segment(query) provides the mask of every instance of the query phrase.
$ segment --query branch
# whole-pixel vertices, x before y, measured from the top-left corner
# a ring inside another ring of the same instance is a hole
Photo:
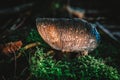
[[[119,43],[119,40],[107,29],[101,24],[98,22],[96,22],[96,26],[97,24],[99,28],[105,33],[113,40]]]

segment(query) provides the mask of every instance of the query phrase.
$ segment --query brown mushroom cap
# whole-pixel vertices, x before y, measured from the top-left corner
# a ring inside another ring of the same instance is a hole
[[[41,36],[46,43],[47,43],[53,48],[57,50],[59,50],[67,52],[76,52],[83,51],[85,50],[90,51],[94,50],[97,46],[97,42],[95,38],[95,36],[93,36],[90,32],[90,26],[88,22],[84,20],[80,19],[76,19],[75,17],[75,19],[59,18],[37,18],[36,21],[38,31]]]

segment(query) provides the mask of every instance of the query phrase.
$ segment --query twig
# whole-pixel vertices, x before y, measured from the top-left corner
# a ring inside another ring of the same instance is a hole
[[[26,50],[33,47],[40,45],[40,42],[34,42],[36,43],[31,43],[26,45],[26,46],[23,47],[23,50]],[[16,57],[17,60],[22,54],[22,52],[20,52]],[[11,58],[11,61],[15,60],[13,59],[15,58]]]
[[[29,68],[27,67],[26,67],[22,70],[21,75]]]
[[[22,20],[20,20],[20,18],[19,17],[17,22],[20,22],[19,24],[17,25],[17,23],[15,24],[9,29],[14,31],[15,30],[24,24],[22,25],[25,22],[26,18],[23,18]],[[21,21],[21,22],[20,21]]]
[[[105,33],[112,39],[118,42],[120,41],[107,29],[101,24],[98,22],[96,22],[96,26],[97,24],[99,28]]]
[[[36,43],[31,43],[25,46],[24,49],[25,50],[26,50],[33,47],[40,45],[40,42],[34,42]]]
[[[1,40],[5,38],[9,35],[14,31],[20,27],[21,26],[22,26],[26,19],[26,17],[22,19],[20,18],[18,18],[14,23],[11,28],[6,30],[1,34],[0,35],[1,36],[0,39]]]

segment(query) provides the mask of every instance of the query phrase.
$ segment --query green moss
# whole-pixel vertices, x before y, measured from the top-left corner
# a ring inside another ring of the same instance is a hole
[[[99,48],[96,48],[93,52],[89,53],[89,55],[94,56],[99,59],[100,58],[104,59],[106,63],[107,64],[111,66],[116,67],[119,71],[120,73],[120,68],[119,67],[120,63],[119,56],[120,58],[119,52],[120,54],[120,49],[111,43],[103,41],[102,41],[98,47]]]
[[[43,41],[38,32],[36,29],[31,29],[31,30],[27,38],[26,37],[26,42],[35,42],[40,41],[38,42],[43,42]]]
[[[43,39],[41,37],[36,29],[31,29],[31,30],[27,38],[26,37],[26,41],[27,43],[36,42],[40,42],[41,44],[41,46],[48,48],[49,46],[49,45],[45,43]]]
[[[42,80],[70,80],[70,79],[74,80],[78,79],[76,80],[94,80],[92,79],[99,80],[120,80],[120,75],[119,75],[117,70],[114,68],[103,63],[104,62],[100,59],[95,59],[94,57],[90,56],[85,56],[74,59],[73,59],[69,61],[65,59],[58,61],[53,60],[52,57],[48,56],[47,57],[45,53],[44,53],[42,49],[37,48],[37,50],[35,54],[31,59],[30,68],[32,75],[36,78]]]

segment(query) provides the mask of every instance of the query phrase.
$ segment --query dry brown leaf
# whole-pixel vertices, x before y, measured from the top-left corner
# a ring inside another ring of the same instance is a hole
[[[3,45],[0,45],[0,49],[3,54],[7,55],[11,53],[14,53],[20,49],[23,44],[22,41],[18,41],[14,42],[10,42]]]

